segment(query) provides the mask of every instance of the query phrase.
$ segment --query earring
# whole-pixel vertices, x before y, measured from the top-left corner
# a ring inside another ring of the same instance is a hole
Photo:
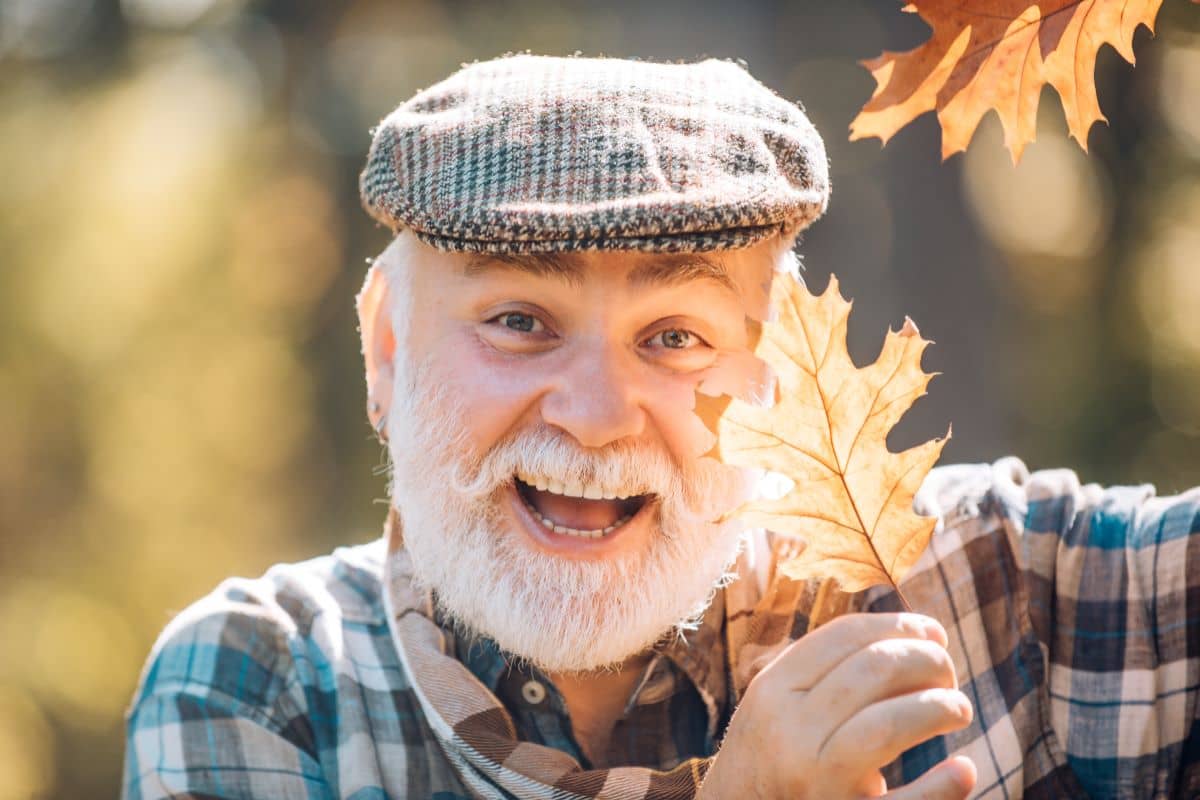
[[[386,427],[386,415],[381,413],[381,405],[377,402],[371,401],[369,408],[369,412],[371,416],[379,415],[378,420],[373,426],[378,438],[383,442],[387,442]]]
[[[388,441],[388,434],[385,430],[388,425],[388,415],[378,413],[384,409],[379,403],[372,401],[370,407],[366,407],[372,416],[379,414],[379,419],[373,426],[380,441]]]

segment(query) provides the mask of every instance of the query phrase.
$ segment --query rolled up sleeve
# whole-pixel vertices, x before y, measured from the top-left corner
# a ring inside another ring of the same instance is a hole
[[[1157,497],[1153,486],[1103,488],[1094,484],[1082,485],[1070,470],[1034,472],[1023,481],[1025,512],[1021,545],[1027,570],[1031,622],[1047,652],[1051,721],[1073,771],[1092,797],[1193,797],[1200,793],[1200,725],[1197,721],[1197,695],[1200,688],[1200,487],[1172,496]]]

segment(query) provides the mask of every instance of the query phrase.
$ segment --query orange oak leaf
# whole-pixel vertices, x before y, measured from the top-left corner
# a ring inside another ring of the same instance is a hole
[[[886,51],[877,58],[863,62],[877,82],[876,91],[851,124],[851,140],[876,136],[885,143],[902,127],[922,113],[936,109],[942,132],[942,159],[965,149],[985,112],[995,108],[1003,125],[1005,142],[1016,164],[1027,144],[1034,141],[1038,100],[1044,84],[1053,85],[1061,98],[1070,134],[1086,151],[1088,131],[1095,122],[1105,120],[1098,103],[1094,77],[1097,53],[1104,44],[1111,44],[1130,64],[1135,61],[1132,45],[1135,31],[1142,23],[1152,30],[1162,0],[913,0],[902,10],[918,14],[933,28],[929,41],[904,53]]]
[[[763,324],[754,352],[774,371],[776,402],[770,408],[732,398],[716,421],[718,443],[713,455],[726,464],[758,468],[786,476],[795,484],[783,497],[753,499],[735,512],[746,524],[805,539],[804,551],[780,568],[791,578],[832,577],[847,592],[886,582],[895,587],[927,546],[936,518],[919,516],[912,511],[913,496],[939,456],[947,435],[895,454],[888,451],[885,437],[923,391],[933,375],[923,372],[919,362],[927,343],[909,319],[899,331],[889,331],[878,359],[861,369],[852,362],[845,342],[850,303],[841,296],[834,276],[823,295],[814,297],[799,281],[780,278],[771,293],[779,318]]]

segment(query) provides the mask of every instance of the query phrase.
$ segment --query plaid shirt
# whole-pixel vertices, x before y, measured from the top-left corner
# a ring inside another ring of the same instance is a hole
[[[930,474],[916,504],[941,519],[931,545],[902,586],[913,607],[944,622],[961,686],[976,708],[971,727],[916,746],[884,770],[891,786],[912,780],[952,752],[970,755],[980,772],[974,798],[1190,798],[1200,796],[1200,581],[1190,553],[1200,554],[1200,489],[1158,499],[1150,486],[1101,489],[1062,469],[1029,474],[1018,460],[1007,458],[995,464],[943,467]],[[260,580],[230,579],[171,623],[155,646],[129,713],[124,797],[317,798],[471,798],[424,719],[395,650],[382,602],[382,541],[300,564],[275,566]],[[659,647],[626,707],[605,760],[667,770],[687,757],[712,754],[731,712],[717,598],[698,631]],[[562,749],[583,762],[561,697],[544,675],[514,668],[488,640],[457,641],[456,655],[508,709],[522,739]],[[880,587],[853,596],[850,610],[896,610],[896,595]]]

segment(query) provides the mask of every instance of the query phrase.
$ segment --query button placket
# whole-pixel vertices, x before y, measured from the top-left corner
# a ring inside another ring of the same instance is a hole
[[[521,694],[523,699],[531,705],[539,705],[545,700],[547,692],[545,687],[541,682],[531,679],[524,682],[521,688]]]

